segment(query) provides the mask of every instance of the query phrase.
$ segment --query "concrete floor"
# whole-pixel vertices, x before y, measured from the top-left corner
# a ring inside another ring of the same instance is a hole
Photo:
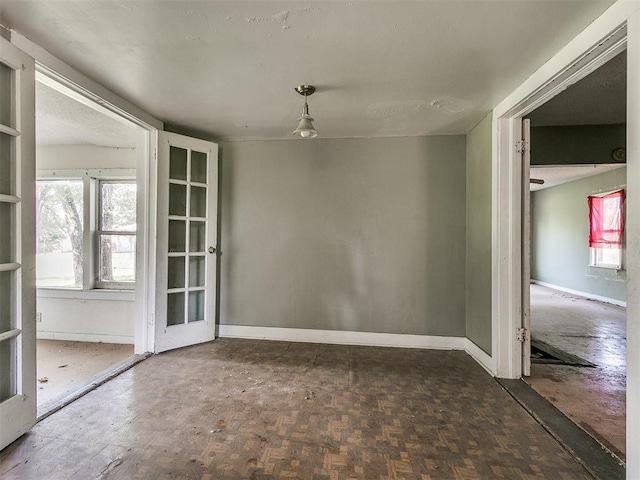
[[[585,359],[598,365],[594,368],[532,363],[531,376],[525,380],[537,391],[620,458],[625,459],[626,405],[626,308],[594,301],[537,285],[531,285],[531,336],[548,343],[562,350]]]
[[[95,375],[103,371],[133,354],[133,345],[80,342],[41,339],[37,341],[37,386],[38,406],[68,393],[84,384]]]

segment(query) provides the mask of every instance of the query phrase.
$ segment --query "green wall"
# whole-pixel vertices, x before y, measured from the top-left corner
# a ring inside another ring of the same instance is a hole
[[[453,336],[465,337],[465,136],[440,136],[372,139],[318,139],[314,140],[221,142],[221,209],[220,324]]]
[[[589,266],[590,254],[588,243],[589,228],[587,196],[617,189],[626,185],[626,166],[605,173],[585,178],[532,193],[531,213],[532,223],[532,279],[574,290],[623,301],[626,301],[626,272]],[[623,249],[623,267],[625,254]]]
[[[612,150],[626,146],[626,124],[620,124],[610,125],[561,126],[541,127],[531,127],[531,143],[533,147],[531,151],[531,165],[561,165],[607,163],[625,163],[612,160]]]
[[[491,201],[492,169],[492,116],[491,114],[469,132],[467,139],[466,194],[466,336],[487,353],[491,355],[492,339],[491,306]]]

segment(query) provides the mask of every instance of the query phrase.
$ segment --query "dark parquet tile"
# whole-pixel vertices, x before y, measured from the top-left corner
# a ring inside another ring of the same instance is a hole
[[[0,479],[177,479],[230,480],[303,479],[316,480],[463,479],[586,479],[591,478],[488,374],[463,352],[417,350],[220,339],[215,342],[154,356],[38,424],[33,432],[0,453]]]

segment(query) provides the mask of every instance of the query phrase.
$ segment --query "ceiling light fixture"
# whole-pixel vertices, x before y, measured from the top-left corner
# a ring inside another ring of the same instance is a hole
[[[300,85],[294,88],[299,94],[305,96],[305,101],[302,115],[299,119],[299,123],[296,129],[293,133],[293,135],[301,138],[312,138],[317,136],[317,132],[312,124],[314,118],[309,115],[307,100],[307,96],[312,95],[315,91],[315,87],[310,85]]]

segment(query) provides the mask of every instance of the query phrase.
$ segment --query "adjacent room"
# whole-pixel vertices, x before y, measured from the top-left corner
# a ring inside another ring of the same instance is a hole
[[[36,86],[36,216],[37,354],[38,408],[41,415],[92,380],[95,376],[133,355],[134,327],[136,216],[136,128],[126,121],[105,115],[95,103],[71,97],[61,84],[40,76]]]
[[[603,65],[530,114],[531,126],[531,177],[545,183],[531,183],[531,333],[532,355],[531,375],[526,381],[623,461],[625,457],[626,347],[626,259],[624,227],[627,174],[625,150],[626,140],[627,52],[623,51]]]

